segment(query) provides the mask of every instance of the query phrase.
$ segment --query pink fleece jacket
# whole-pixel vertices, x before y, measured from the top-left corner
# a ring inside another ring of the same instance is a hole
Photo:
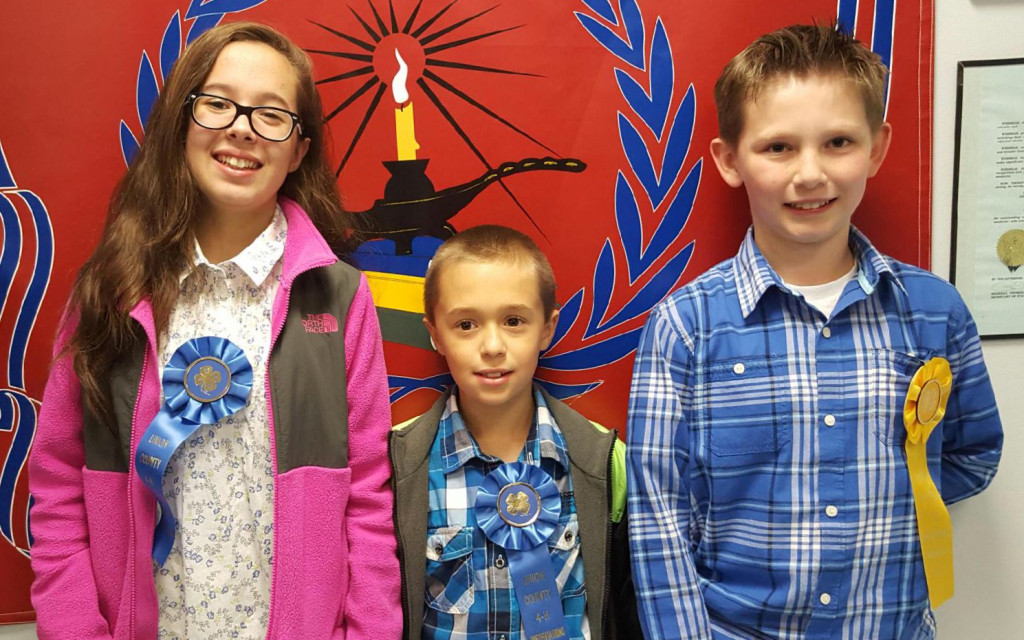
[[[398,566],[395,548],[386,440],[390,425],[388,393],[379,326],[365,277],[361,279],[344,325],[347,380],[349,467],[340,469],[302,466],[278,475],[275,449],[274,557],[268,640],[375,640],[400,638],[402,630]],[[159,616],[151,556],[157,503],[134,470],[134,454],[144,429],[160,409],[156,338],[151,305],[142,300],[131,313],[149,337],[133,418],[129,472],[98,471],[85,468],[81,390],[68,353],[55,359],[44,394],[39,426],[29,463],[30,489],[35,501],[31,511],[32,565],[36,575],[32,590],[40,640],[156,639]],[[289,225],[284,256],[282,282],[274,302],[272,322],[274,341],[284,327],[292,282],[304,271],[333,264],[337,259],[301,208],[289,199],[280,200]],[[74,329],[66,322],[56,342],[55,353],[60,354]],[[274,413],[270,410],[271,443],[275,446]],[[273,407],[267,383],[267,407]]]

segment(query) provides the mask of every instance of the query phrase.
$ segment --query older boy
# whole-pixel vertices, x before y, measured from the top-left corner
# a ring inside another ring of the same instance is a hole
[[[880,254],[850,223],[869,179],[879,170],[889,145],[892,127],[882,121],[885,68],[879,58],[843,32],[826,26],[793,26],[761,37],[728,63],[714,89],[721,133],[710,148],[720,173],[729,186],[746,188],[753,224],[737,254],[678,291],[651,313],[637,353],[628,423],[630,536],[641,617],[647,640],[678,638],[828,638],[885,639],[933,638],[936,632],[928,596],[937,604],[951,590],[948,519],[944,506],[978,493],[991,482],[1000,456],[1002,431],[974,323],[955,289],[938,277]],[[920,434],[916,420],[932,425],[942,419],[935,435]],[[949,375],[935,373],[942,361],[948,359]]]
[[[554,277],[547,259],[527,236],[502,226],[481,226],[461,232],[440,246],[425,277],[425,324],[437,351],[445,357],[456,385],[424,415],[394,429],[391,440],[397,535],[401,560],[406,637],[411,640],[472,640],[613,639],[638,637],[626,539],[624,445],[610,432],[594,425],[532,383],[540,353],[550,345],[557,321]]]

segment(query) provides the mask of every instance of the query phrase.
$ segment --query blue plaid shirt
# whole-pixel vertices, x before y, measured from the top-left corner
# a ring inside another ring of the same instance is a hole
[[[491,542],[477,525],[473,508],[477,489],[484,478],[504,463],[498,458],[482,453],[459,413],[456,394],[452,394],[442,416],[429,458],[429,509],[427,523],[425,604],[422,637],[426,640],[525,640],[505,550]],[[562,496],[559,523],[547,542],[565,614],[567,639],[590,639],[589,624],[585,616],[586,596],[576,511],[573,496],[565,441],[539,392],[535,389],[535,420],[519,460],[539,466],[553,478]]]
[[[848,283],[829,319],[786,288],[758,250],[749,231],[736,257],[720,264],[660,303],[647,321],[636,357],[627,431],[630,532],[634,578],[646,639],[929,639],[935,635],[917,533],[914,504],[905,460],[902,410],[910,379],[922,363],[935,355],[949,359],[954,383],[945,418],[927,443],[929,469],[947,504],[979,493],[993,478],[1001,452],[1002,430],[974,322],[955,289],[937,276],[879,254],[864,236],[852,228],[849,242],[858,263],[858,277]]]

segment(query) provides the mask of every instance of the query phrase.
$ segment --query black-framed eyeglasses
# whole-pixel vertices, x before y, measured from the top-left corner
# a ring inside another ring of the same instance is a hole
[[[262,106],[245,106],[225,97],[199,92],[190,93],[186,105],[190,107],[190,113],[193,121],[201,127],[213,130],[221,130],[232,126],[240,115],[245,115],[253,132],[268,141],[281,142],[287,140],[297,126],[302,134],[302,124],[298,114],[278,107]]]

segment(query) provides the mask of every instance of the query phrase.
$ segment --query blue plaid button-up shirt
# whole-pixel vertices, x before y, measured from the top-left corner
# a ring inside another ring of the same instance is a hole
[[[482,453],[459,413],[456,394],[452,394],[443,413],[429,457],[429,507],[427,524],[425,605],[422,639],[430,640],[525,640],[505,550],[491,542],[477,525],[473,507],[477,489],[485,477],[504,463],[498,458]],[[565,442],[539,391],[535,390],[535,419],[519,461],[539,466],[552,477],[562,496],[559,523],[547,542],[564,610],[567,635],[565,640],[590,639],[589,624],[585,615],[586,595],[577,519]]]
[[[910,379],[922,363],[935,355],[950,361],[954,381],[946,415],[927,443],[929,469],[947,504],[980,492],[993,478],[1001,452],[1002,430],[974,322],[955,288],[932,274],[882,255],[854,228],[849,241],[859,266],[856,279],[848,283],[829,319],[790,291],[766,262],[749,231],[737,254],[673,294],[650,314],[637,352],[628,420],[628,482],[633,571],[646,639],[929,639],[935,634],[920,551],[913,498],[905,459],[902,411]]]

